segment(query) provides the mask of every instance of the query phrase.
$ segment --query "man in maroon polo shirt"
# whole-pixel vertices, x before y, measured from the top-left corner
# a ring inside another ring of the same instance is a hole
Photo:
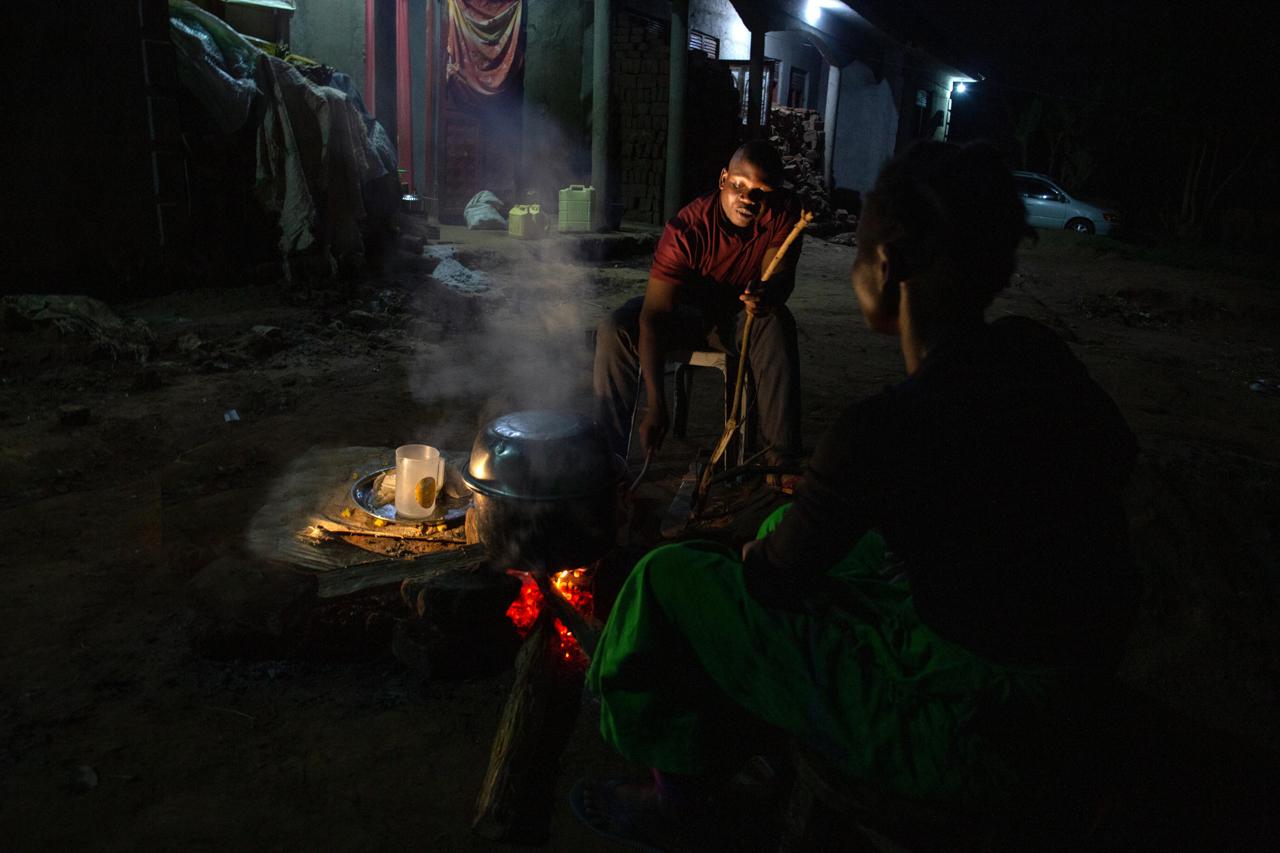
[[[747,359],[754,383],[762,442],[773,449],[769,463],[795,465],[800,455],[799,361],[795,320],[784,304],[793,289],[800,242],[797,238],[768,282],[760,282],[764,271],[800,216],[797,200],[782,189],[782,161],[776,149],[759,139],[739,147],[720,176],[718,190],[693,199],[668,222],[657,246],[645,295],[629,301],[599,324],[593,377],[600,418],[619,454],[626,456],[640,373],[645,377],[648,407],[638,429],[639,444],[646,453],[658,450],[670,425],[663,383],[666,352],[710,349],[737,355],[746,314],[755,315]]]

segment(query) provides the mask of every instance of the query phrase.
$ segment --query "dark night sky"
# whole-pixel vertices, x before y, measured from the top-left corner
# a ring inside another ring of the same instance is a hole
[[[989,0],[979,3],[959,3],[952,0],[898,0],[930,20],[961,60],[967,57],[992,83],[1068,96],[1088,96],[1120,75],[1153,87],[1190,79],[1261,90],[1273,76],[1271,39],[1272,31],[1266,3],[1201,3],[1128,0],[1041,3],[1024,0]]]
[[[1100,196],[1131,198],[1154,204],[1181,182],[1188,158],[1205,138],[1222,139],[1222,175],[1242,161],[1249,165],[1220,200],[1224,205],[1257,205],[1249,187],[1280,189],[1280,152],[1266,142],[1280,136],[1280,118],[1270,102],[1270,88],[1276,76],[1270,3],[1194,3],[1183,0],[1123,0],[1038,3],[1031,0],[989,0],[964,4],[955,0],[849,0],[891,18],[900,33],[916,33],[943,58],[985,78],[982,91],[959,109],[956,139],[989,138],[1010,148],[1014,118],[1022,114],[1034,94],[1057,96],[1077,116],[1083,115],[1080,140],[1094,164],[1085,173],[1086,189]],[[1050,171],[1047,148],[1025,150],[1025,167]]]

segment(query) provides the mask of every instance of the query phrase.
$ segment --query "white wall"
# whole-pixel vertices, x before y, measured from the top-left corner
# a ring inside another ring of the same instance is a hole
[[[877,83],[869,67],[859,62],[855,62],[841,69],[839,85],[833,157],[833,181],[836,186],[866,192],[872,187],[881,166],[894,152],[898,129],[898,115],[894,97],[887,80],[883,79]]]

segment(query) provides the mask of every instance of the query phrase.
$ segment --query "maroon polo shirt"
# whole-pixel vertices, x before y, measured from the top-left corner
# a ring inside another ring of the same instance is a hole
[[[738,229],[723,215],[717,191],[696,198],[679,211],[667,224],[656,248],[650,278],[679,286],[678,299],[714,315],[736,312],[743,307],[738,297],[752,281],[760,277],[763,260],[767,249],[781,245],[800,216],[800,206],[793,196],[779,194],[779,201],[768,204],[750,228]],[[800,247],[798,239],[789,250],[789,256],[798,254]]]

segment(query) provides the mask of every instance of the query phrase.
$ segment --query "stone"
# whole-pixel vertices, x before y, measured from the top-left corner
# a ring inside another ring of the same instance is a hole
[[[66,427],[77,427],[87,425],[91,419],[91,411],[88,406],[77,404],[66,404],[58,407],[57,414],[59,423]]]
[[[69,782],[72,790],[81,793],[91,790],[97,787],[99,783],[99,777],[96,771],[92,766],[86,765],[78,765],[72,772]]]
[[[386,327],[388,323],[387,317],[358,309],[347,313],[344,318],[344,322],[348,326],[366,331],[376,331]]]

